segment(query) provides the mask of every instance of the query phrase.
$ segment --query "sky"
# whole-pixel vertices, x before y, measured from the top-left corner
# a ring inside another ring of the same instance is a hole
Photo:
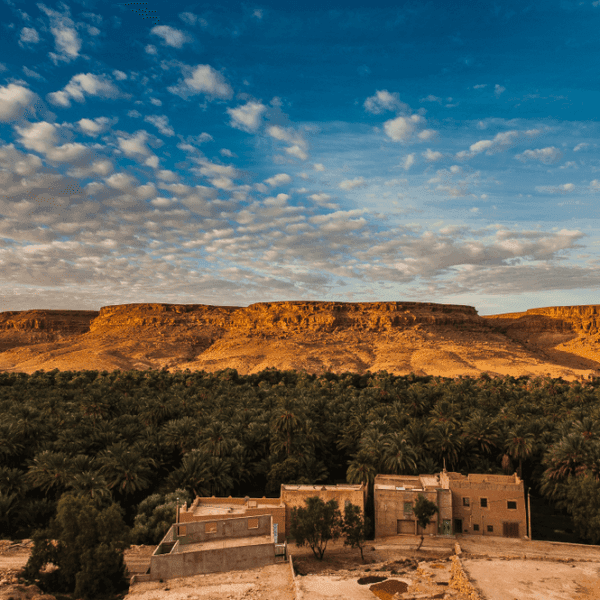
[[[312,300],[355,302],[413,301],[471,305],[483,316],[557,305],[600,304],[600,224],[600,0],[370,2],[188,2],[181,0],[115,3],[81,0],[68,2],[0,0],[0,312],[37,308],[95,310],[110,304],[153,302],[245,306],[257,302]]]

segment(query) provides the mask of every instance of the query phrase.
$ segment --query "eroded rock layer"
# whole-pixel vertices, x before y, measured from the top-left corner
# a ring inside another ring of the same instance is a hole
[[[216,371],[233,367],[243,374],[256,372],[268,367],[304,370],[317,373],[329,370],[362,372],[384,370],[395,374],[475,375],[485,371],[493,375],[551,374],[571,379],[596,373],[600,366],[600,358],[597,347],[600,306],[555,307],[530,310],[526,312],[482,317],[470,306],[407,302],[375,302],[367,303],[291,301],[253,304],[247,307],[161,304],[128,304],[103,307],[100,311],[61,311],[41,310],[0,313],[0,370],[31,372],[40,369],[137,369],[160,368]]]

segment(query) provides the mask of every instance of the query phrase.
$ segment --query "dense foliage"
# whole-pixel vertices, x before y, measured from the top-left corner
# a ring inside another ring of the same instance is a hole
[[[121,509],[115,504],[103,507],[93,500],[80,495],[64,494],[58,503],[57,515],[46,529],[37,531],[34,535],[34,547],[25,569],[25,578],[39,584],[44,592],[74,593],[75,597],[90,600],[113,597],[118,593],[128,589],[123,552],[128,543],[127,530],[121,514]]]
[[[280,483],[372,482],[377,473],[436,473],[443,467],[465,473],[520,473],[536,494],[542,494],[580,518],[579,535],[598,540],[599,523],[586,517],[595,512],[600,471],[600,379],[572,383],[547,377],[462,378],[450,379],[428,376],[395,376],[385,373],[312,375],[303,372],[267,370],[244,378],[231,369],[219,372],[115,371],[0,373],[0,536],[28,537],[56,514],[57,502],[66,491],[99,501],[115,502],[123,508],[127,525],[132,526],[141,502],[155,494],[166,495],[183,488],[190,495],[279,496]]]

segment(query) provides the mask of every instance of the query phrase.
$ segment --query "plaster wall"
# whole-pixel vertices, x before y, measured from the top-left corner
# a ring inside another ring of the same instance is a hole
[[[438,505],[438,490],[397,490],[391,486],[387,488],[376,484],[374,492],[375,508],[375,538],[407,534],[415,535],[421,533],[421,529],[417,527],[416,519],[412,510],[419,494]],[[436,514],[427,528],[422,532],[426,535],[438,533],[438,514]],[[411,510],[407,511],[410,503]],[[397,521],[402,521],[401,525]]]

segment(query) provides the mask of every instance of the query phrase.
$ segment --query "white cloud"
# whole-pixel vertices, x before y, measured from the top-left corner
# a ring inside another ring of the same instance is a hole
[[[127,78],[127,74],[122,71],[115,69],[112,73],[115,79],[119,81],[128,79]]]
[[[77,143],[69,143],[58,146],[59,139],[57,129],[53,124],[43,121],[32,124],[28,124],[22,127],[16,125],[15,129],[20,136],[19,142],[25,147],[45,155],[46,159],[55,162],[75,162],[81,160],[90,153],[90,149],[85,145]]]
[[[429,95],[421,99],[420,98],[420,102],[431,102],[442,103],[442,98],[429,94]]]
[[[8,122],[21,118],[26,110],[27,110],[36,102],[37,96],[27,88],[22,86],[11,83],[8,86],[0,87],[0,122]]]
[[[338,184],[340,188],[346,190],[352,190],[357,188],[366,186],[367,185],[363,177],[358,177],[352,180],[344,180]]]
[[[527,150],[515,156],[516,159],[524,162],[528,160],[538,160],[545,164],[553,164],[561,160],[564,154],[556,147],[547,147],[541,149]]]
[[[292,179],[289,174],[281,173],[263,181],[273,187],[281,185],[291,183]]]
[[[71,99],[81,103],[85,101],[85,94],[95,96],[115,98],[119,97],[120,93],[118,89],[109,81],[90,73],[82,73],[73,76],[63,90],[56,92],[50,93],[46,96],[51,103],[67,108],[71,106]]]
[[[162,38],[165,45],[177,48],[181,48],[186,43],[191,42],[191,38],[186,33],[172,27],[162,25],[153,27],[150,31],[151,34],[156,35]]]
[[[172,171],[168,170],[161,170],[157,172],[157,175],[161,180],[169,182],[173,182],[178,180],[178,174]]]
[[[438,132],[436,130],[430,129],[425,129],[420,132],[419,131],[418,138],[424,141],[426,141],[433,138],[437,136]]]
[[[158,159],[150,150],[145,143],[149,140],[148,132],[141,130],[127,137],[117,137],[117,142],[120,149],[126,156],[137,160],[141,158],[145,158],[145,164],[154,168],[158,167]]]
[[[22,69],[25,75],[42,81],[46,81],[46,79],[42,76],[41,75],[25,66],[23,66]]]
[[[262,116],[266,110],[266,106],[259,102],[250,101],[243,105],[236,108],[228,108],[227,111],[231,118],[230,125],[238,129],[248,132],[255,132],[260,126]]]
[[[408,170],[414,165],[415,161],[415,155],[416,154],[413,153],[409,154],[405,157],[403,162],[402,165],[405,170]]]
[[[122,173],[116,173],[105,179],[106,184],[113,188],[124,192],[128,192],[132,191],[135,186],[139,183],[137,179],[130,175],[120,172]]]
[[[395,141],[400,141],[404,142],[409,140],[415,132],[418,125],[425,122],[425,119],[419,115],[413,115],[410,117],[399,116],[394,119],[386,121],[384,124],[384,129],[389,138]]]
[[[434,162],[432,161],[437,161],[443,158],[443,154],[441,152],[437,151],[432,151],[431,149],[427,149],[422,155],[427,161]]]
[[[66,172],[70,176],[80,178],[88,178],[96,175],[105,176],[112,172],[113,168],[113,165],[111,161],[107,159],[103,159],[95,161],[86,167],[74,167]]]
[[[488,85],[486,84],[479,84],[474,86],[473,85],[473,89],[482,89],[486,87]]]
[[[523,131],[513,130],[499,133],[491,140],[487,139],[476,142],[469,147],[470,152],[464,151],[457,153],[456,157],[461,159],[464,158],[470,158],[481,152],[487,151],[487,155],[504,150],[514,145],[519,140],[525,136],[530,137],[535,137],[540,134],[540,130],[536,129]]]
[[[313,166],[314,170],[321,172],[325,171],[325,168],[323,164],[319,163],[314,163]]]
[[[498,98],[505,90],[506,92],[506,88],[498,84],[496,84],[494,89],[494,93]]]
[[[185,77],[183,82],[167,88],[169,92],[185,97],[200,93],[205,94],[211,98],[230,99],[233,95],[233,91],[224,76],[209,65],[198,65],[190,71],[189,76]]]
[[[56,65],[60,61],[69,62],[77,58],[82,44],[73,22],[66,14],[62,14],[47,7],[40,3],[37,5],[50,19],[51,26],[50,28],[55,40],[55,47],[58,53],[49,53],[50,57]]]
[[[591,145],[588,143],[583,142],[576,145],[573,149],[573,151],[577,152],[585,149],[589,147]]]
[[[82,132],[88,135],[92,136],[96,136],[101,133],[105,131],[111,121],[105,117],[99,117],[93,120],[85,118],[78,121],[77,124]]]
[[[365,110],[373,114],[380,114],[387,111],[406,111],[410,110],[408,105],[400,101],[398,93],[391,93],[386,90],[376,91],[375,95],[367,98],[364,103]]]
[[[276,139],[292,144],[292,145],[284,150],[289,154],[298,158],[305,161],[308,157],[308,145],[302,136],[302,135],[290,128],[284,128],[280,126],[272,126],[267,129],[267,134]]]
[[[231,157],[235,157],[234,153],[230,150],[225,148],[223,148],[220,150],[220,154],[223,156]]]
[[[40,38],[38,32],[33,28],[24,27],[22,28],[19,40],[19,45],[23,46],[27,44],[35,44],[39,42]]]
[[[575,188],[575,185],[572,183],[568,183],[555,186],[536,186],[535,190],[542,193],[557,194],[564,194],[572,192]]]
[[[150,102],[154,105],[159,107],[162,106],[162,101],[156,98],[150,98]]]
[[[32,176],[42,168],[42,161],[37,155],[23,153],[16,149],[13,144],[4,146],[0,146],[0,166],[17,175],[26,176]]]
[[[144,49],[147,54],[153,55],[157,55],[158,53],[158,51],[154,45],[150,44],[147,44]]]
[[[308,159],[308,154],[297,144],[292,146],[285,149],[285,152],[303,161]]]
[[[175,135],[173,128],[169,126],[168,117],[163,115],[162,116],[151,115],[144,117],[144,120],[154,125],[162,134],[170,137]]]
[[[188,25],[194,26],[198,19],[198,18],[195,14],[188,12],[183,12],[178,15],[181,20]]]
[[[596,190],[600,190],[600,180],[596,179],[591,181],[589,186],[591,190],[596,191]]]

